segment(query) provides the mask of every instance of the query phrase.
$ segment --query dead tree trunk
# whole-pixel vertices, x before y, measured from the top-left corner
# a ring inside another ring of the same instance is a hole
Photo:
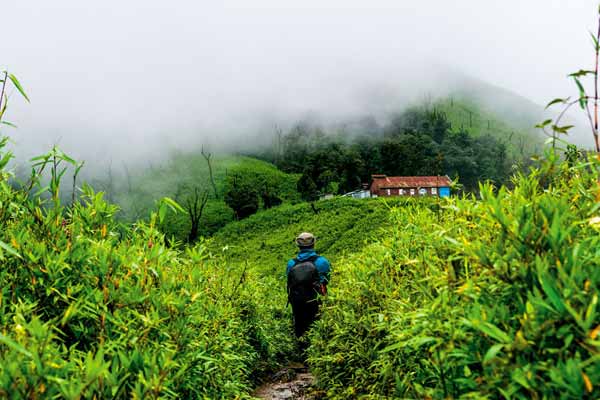
[[[200,194],[200,190],[196,187],[193,192],[193,193],[186,203],[186,210],[189,216],[191,225],[190,230],[188,237],[188,242],[192,243],[199,237],[199,233],[200,221],[202,215],[205,207],[208,201],[209,191],[207,190]]]
[[[218,199],[218,193],[216,184],[214,179],[211,160],[212,156],[212,153],[207,153],[204,151],[204,147],[202,147],[201,152],[202,155],[205,159],[207,163],[209,171],[209,175],[211,184],[213,188],[215,199]]]

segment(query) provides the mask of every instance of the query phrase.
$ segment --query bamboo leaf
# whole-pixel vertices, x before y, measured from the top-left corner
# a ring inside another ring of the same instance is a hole
[[[161,201],[158,212],[159,221],[162,223],[163,222],[165,217],[168,210],[166,203],[162,202]]]
[[[539,128],[543,128],[551,124],[553,121],[552,119],[548,119],[537,125],[534,127]]]
[[[8,163],[12,158],[13,156],[11,152],[7,152],[1,157],[0,158],[0,170],[2,170]]]
[[[574,126],[575,125],[571,125],[561,126],[553,125],[552,128],[552,130],[558,133],[567,134],[569,130],[573,128]]]
[[[0,242],[0,247],[8,253],[20,259],[22,259],[21,255],[14,249],[12,247],[5,243],[1,241]]]
[[[77,162],[72,158],[67,155],[63,152],[61,151],[60,157],[64,160],[73,165],[74,166],[78,165],[77,164]]]
[[[503,349],[505,345],[503,344],[496,344],[492,346],[491,346],[486,353],[483,359],[483,363],[485,364],[489,362],[492,359]]]
[[[579,90],[579,103],[581,108],[584,109],[587,105],[587,98],[585,90],[581,82],[578,77],[573,78]]]
[[[540,272],[538,279],[541,285],[544,292],[548,297],[550,301],[554,307],[554,309],[560,313],[562,313],[566,310],[565,305],[560,296],[558,292],[552,283],[549,276],[546,272]]]
[[[1,121],[0,123],[4,125],[11,126],[9,127],[17,128],[17,125],[13,124],[13,123],[6,121]]]
[[[8,74],[9,78],[15,87],[20,93],[28,102],[30,101],[24,90],[22,86],[18,80],[13,74]]]
[[[594,45],[594,49],[597,51],[600,50],[600,47],[598,39],[595,34],[590,31],[590,35],[592,39]]]
[[[476,329],[487,335],[492,338],[500,342],[507,344],[511,343],[512,341],[508,334],[503,331],[491,323],[479,320],[472,320],[472,321],[464,319],[463,322],[466,325]]]
[[[545,109],[547,109],[552,106],[559,103],[566,103],[569,101],[570,97],[568,98],[557,98],[551,101],[546,105]],[[553,120],[549,120],[545,121],[545,125],[546,125],[550,122],[546,122],[549,121],[551,122]]]
[[[595,71],[589,70],[584,70],[582,69],[578,71],[569,75],[569,77],[579,78],[580,77],[586,76],[589,74],[595,74]]]
[[[32,358],[32,354],[28,351],[22,346],[16,342],[0,333],[0,343],[4,344],[8,347],[24,355],[29,358]]]
[[[174,200],[168,197],[164,197],[161,201],[162,202],[168,206],[173,212],[185,212],[185,211],[181,205],[180,205]]]

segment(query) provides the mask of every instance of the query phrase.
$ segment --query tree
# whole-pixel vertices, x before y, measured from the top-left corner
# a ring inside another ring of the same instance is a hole
[[[336,173],[329,169],[327,169],[319,175],[317,181],[320,188],[323,193],[330,193],[337,194],[337,190],[339,189],[339,181],[337,177]]]
[[[258,191],[252,180],[243,175],[235,174],[229,176],[227,180],[226,190],[224,196],[224,201],[230,208],[234,210],[235,215],[238,220],[245,218],[257,212],[259,208],[259,198]]]
[[[205,190],[201,192],[198,187],[194,187],[193,191],[186,200],[185,207],[186,210],[190,219],[191,227],[188,236],[188,242],[192,243],[199,238],[199,234],[200,220],[209,198],[209,191]]]
[[[268,183],[264,182],[260,197],[261,197],[264,209],[268,209],[280,205],[282,202],[281,198],[276,194],[276,189],[271,187]]]
[[[192,188],[189,184],[179,183],[174,196],[176,201],[183,205],[189,220],[189,224],[178,223],[175,218],[170,223],[172,231],[174,229],[183,240],[183,234],[187,229],[186,240],[191,243],[198,239],[200,235],[200,221],[202,217],[209,199],[210,190],[204,186],[196,183]]]
[[[319,196],[317,186],[316,184],[308,172],[304,172],[298,181],[297,185],[297,189],[304,201],[313,201],[318,200]]]
[[[214,179],[211,161],[212,155],[212,153],[204,151],[204,147],[202,147],[201,152],[202,155],[205,159],[207,163],[209,172],[209,176],[210,180],[214,193],[215,199],[219,198],[216,184]]]

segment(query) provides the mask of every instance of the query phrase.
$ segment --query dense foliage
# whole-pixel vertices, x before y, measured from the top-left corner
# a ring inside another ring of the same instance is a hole
[[[210,246],[216,253],[220,250],[227,261],[248,262],[261,268],[265,273],[285,279],[285,264],[298,251],[293,239],[302,231],[310,231],[317,236],[317,250],[334,261],[341,258],[345,254],[351,254],[359,252],[365,244],[370,242],[381,233],[380,229],[389,225],[389,210],[394,205],[403,204],[403,200],[393,199],[386,201],[373,199],[367,200],[358,200],[350,198],[338,198],[331,200],[318,202],[313,209],[308,203],[286,204],[252,216],[245,220],[229,224],[212,237]],[[282,289],[286,282],[282,282]]]
[[[2,172],[0,182],[0,279],[2,289],[0,301],[0,397],[19,398],[233,398],[246,397],[261,376],[293,355],[294,345],[289,310],[285,309],[284,268],[286,259],[294,254],[292,239],[304,226],[327,236],[319,243],[324,250],[358,249],[370,233],[386,221],[387,208],[384,203],[340,199],[319,205],[317,214],[306,205],[285,205],[229,225],[211,243],[203,242],[181,251],[165,246],[164,236],[157,227],[168,223],[170,201],[164,201],[148,220],[128,227],[115,220],[117,207],[106,202],[102,195],[85,186],[78,202],[69,208],[62,206],[56,181],[50,196],[41,197],[8,185],[8,173]],[[54,149],[42,162],[48,161],[52,176],[58,178],[52,157],[63,154]],[[363,212],[363,219],[355,219],[357,212]]]
[[[248,393],[256,377],[265,371],[265,365],[273,366],[294,348],[286,319],[280,318],[282,300],[266,289],[276,281],[270,277],[257,278],[252,270],[243,271],[224,266],[208,254],[204,245],[186,249],[183,253],[165,247],[163,235],[155,228],[165,214],[164,206],[145,223],[138,223],[131,229],[120,227],[113,217],[118,208],[107,203],[89,188],[85,189],[80,202],[68,210],[55,201],[43,203],[39,198],[10,188],[3,172],[0,182],[0,280],[2,291],[0,298],[0,396],[12,398],[189,398],[232,398]]]
[[[386,237],[354,256],[339,264],[322,319],[312,333],[311,365],[328,398],[352,398],[370,394],[374,398],[598,398],[600,374],[600,317],[598,310],[600,227],[597,174],[589,172],[589,165],[560,165],[550,162],[528,176],[516,176],[513,190],[502,188],[496,192],[490,184],[481,186],[481,201],[454,199],[444,202],[441,213],[421,201],[392,210],[393,226]]]
[[[448,175],[452,178],[458,178],[467,190],[476,190],[479,181],[489,180],[497,184],[505,183],[511,174],[510,165],[514,162],[524,160],[529,155],[523,146],[519,155],[513,149],[513,145],[506,145],[512,140],[513,132],[508,137],[498,137],[508,130],[503,123],[488,120],[489,129],[481,128],[479,120],[477,125],[453,125],[448,115],[454,116],[462,104],[457,102],[451,106],[443,101],[433,105],[411,108],[393,117],[386,125],[380,126],[374,121],[362,124],[358,130],[352,134],[344,133],[326,133],[319,125],[308,122],[299,123],[281,138],[281,146],[275,153],[262,155],[285,171],[302,174],[300,190],[306,199],[314,198],[316,193],[342,193],[357,189],[369,181],[372,174],[403,175]]]
[[[225,202],[234,212],[238,219],[243,219],[255,213],[260,209],[268,209],[281,204],[285,200],[293,202],[300,200],[295,187],[297,177],[283,173],[271,165],[254,159],[246,158],[243,162],[229,170],[224,183],[224,196]]]

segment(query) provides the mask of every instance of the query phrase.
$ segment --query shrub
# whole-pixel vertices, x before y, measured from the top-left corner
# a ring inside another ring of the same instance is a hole
[[[253,181],[242,175],[236,175],[228,176],[227,187],[224,197],[225,202],[234,212],[237,219],[243,219],[257,212],[259,208],[259,197],[258,190]]]
[[[8,173],[0,173],[0,397],[17,398],[235,398],[247,395],[266,367],[275,367],[294,349],[287,320],[278,318],[283,296],[265,289],[276,283],[274,278],[259,276],[255,270],[227,266],[209,254],[205,242],[181,251],[167,248],[157,227],[167,215],[164,206],[146,222],[140,222],[128,229],[113,219],[118,208],[104,201],[103,195],[85,186],[80,202],[69,208],[61,206],[58,196],[46,201],[23,190],[16,190],[7,184]]]
[[[590,171],[589,164],[568,165],[549,162],[526,176],[515,176],[513,190],[481,185],[481,201],[467,198],[447,200],[440,214],[421,206],[396,208],[392,214],[394,228],[380,241],[339,265],[322,316],[311,336],[310,361],[319,383],[331,398],[346,398],[372,394],[389,398],[597,398],[599,389],[596,384],[600,378],[598,292],[600,283],[597,186],[597,174]]]

